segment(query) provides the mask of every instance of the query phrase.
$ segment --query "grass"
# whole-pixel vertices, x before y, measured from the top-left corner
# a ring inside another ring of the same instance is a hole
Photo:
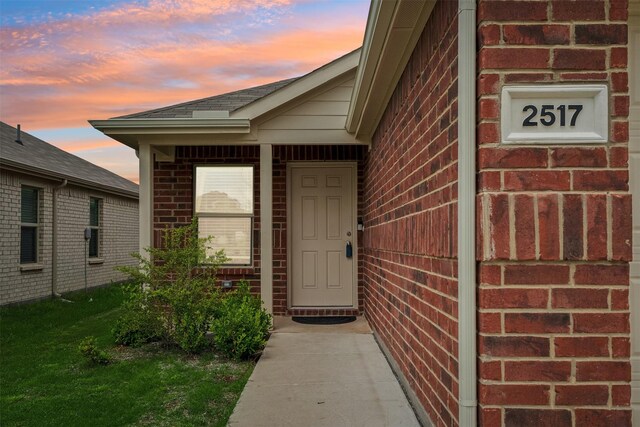
[[[138,349],[114,346],[110,330],[119,313],[123,295],[119,286],[91,291],[87,294],[81,292],[64,296],[73,303],[57,300],[47,301],[26,305],[0,308],[0,424],[8,426],[45,426],[49,425],[84,426],[150,425],[157,426],[202,425],[225,426],[253,368],[253,362],[238,363],[209,352],[196,356],[187,355],[152,344]],[[107,366],[91,365],[78,351],[79,342],[88,335],[96,336],[100,348],[107,350],[115,360]]]

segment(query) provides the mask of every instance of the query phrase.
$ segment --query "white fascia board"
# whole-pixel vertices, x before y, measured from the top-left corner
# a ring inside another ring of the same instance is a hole
[[[366,31],[362,57],[359,66],[347,121],[347,130],[359,137],[370,138],[378,124],[401,75],[405,68],[435,4],[434,0],[417,1],[413,0],[375,0],[372,6]]]
[[[138,149],[138,140],[140,135],[154,135],[199,134],[249,134],[251,130],[249,120],[236,118],[155,118],[151,119],[123,119],[89,120],[90,124],[96,129],[118,141],[133,148]]]
[[[330,81],[339,77],[353,70],[357,67],[359,62],[361,49],[358,49],[300,78],[280,89],[231,113],[231,118],[252,120],[265,114],[295,99],[308,93]]]
[[[386,1],[378,0],[372,0],[368,16],[363,45],[357,72],[354,88],[347,118],[347,131],[351,133],[355,132],[358,122],[354,119],[357,115],[359,120],[362,111],[366,97],[362,95],[368,93],[372,82],[374,73],[378,66],[380,58],[396,5],[396,0],[390,0]]]
[[[249,120],[234,118],[156,118],[152,119],[119,119],[97,120],[89,120],[89,123],[98,130],[124,134],[133,132],[149,134],[152,133],[166,133],[169,131],[177,129],[200,129],[204,132],[215,130],[221,130],[228,133],[248,133],[250,126]]]

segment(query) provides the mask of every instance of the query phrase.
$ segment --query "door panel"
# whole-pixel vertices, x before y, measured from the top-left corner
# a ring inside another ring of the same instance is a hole
[[[355,246],[355,227],[353,186],[354,182],[354,168],[350,166],[340,166],[324,167],[316,165],[303,166],[297,165],[290,168],[290,184],[291,208],[290,214],[291,258],[290,280],[291,300],[292,307],[352,307],[353,301],[355,257],[346,258],[346,246],[349,240]]]

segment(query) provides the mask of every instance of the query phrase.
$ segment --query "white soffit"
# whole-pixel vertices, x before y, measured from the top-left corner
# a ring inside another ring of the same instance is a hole
[[[89,123],[96,129],[108,136],[137,150],[140,135],[172,135],[195,134],[250,134],[250,123],[248,119],[226,118],[154,118],[124,119],[89,120]]]
[[[417,1],[413,0],[373,0],[369,13],[364,43],[357,74],[346,126],[348,132],[355,133],[356,137],[368,138],[372,135],[403,72],[435,4],[432,0]]]

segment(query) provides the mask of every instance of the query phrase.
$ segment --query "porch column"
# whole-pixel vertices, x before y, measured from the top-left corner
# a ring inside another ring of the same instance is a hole
[[[261,269],[260,277],[261,285],[261,298],[265,308],[269,313],[273,313],[273,300],[272,296],[273,276],[272,272],[273,270],[272,220],[273,216],[272,207],[272,144],[264,144],[260,146],[260,237],[261,245],[260,249]]]
[[[152,213],[152,198],[153,184],[152,180],[153,172],[153,155],[149,144],[140,142],[138,151],[139,163],[139,253],[144,256],[148,256],[143,248],[151,247]]]

